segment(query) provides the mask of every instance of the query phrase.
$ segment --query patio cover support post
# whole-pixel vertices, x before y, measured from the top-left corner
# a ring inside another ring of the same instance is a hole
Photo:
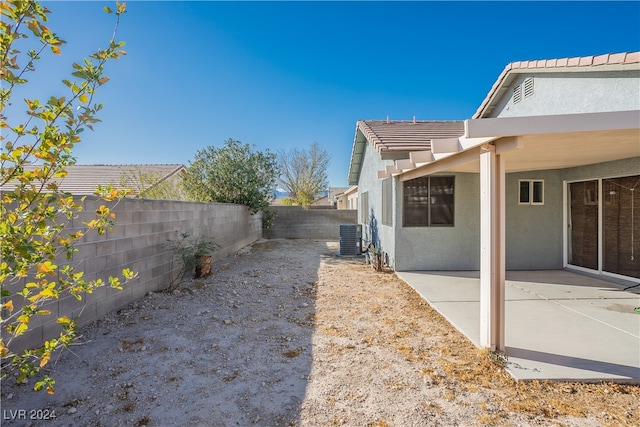
[[[480,345],[493,351],[505,351],[505,250],[505,173],[504,160],[501,155],[496,154],[495,146],[487,145],[480,150],[480,214],[481,230],[480,239],[481,243],[480,276]]]

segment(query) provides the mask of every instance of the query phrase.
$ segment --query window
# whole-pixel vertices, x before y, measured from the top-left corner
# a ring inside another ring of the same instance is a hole
[[[368,224],[369,222],[369,207],[368,192],[363,192],[360,196],[360,205],[361,209],[360,214],[360,222],[363,224]]]
[[[544,205],[544,180],[519,180],[519,205]]]
[[[382,181],[382,224],[388,226],[392,225],[392,178],[388,178]]]
[[[454,177],[450,176],[430,176],[415,179],[404,182],[403,193],[403,226],[454,226]]]

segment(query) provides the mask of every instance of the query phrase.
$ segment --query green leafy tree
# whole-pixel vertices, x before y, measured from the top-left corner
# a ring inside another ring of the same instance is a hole
[[[273,217],[269,207],[275,191],[275,186],[279,172],[276,155],[266,151],[254,151],[250,145],[230,139],[225,142],[224,147],[218,148],[210,146],[198,151],[193,161],[188,167],[183,182],[185,189],[192,200],[207,202],[220,202],[242,204],[248,206],[252,213],[263,212],[263,226],[269,226]]]
[[[330,160],[330,155],[315,141],[308,150],[302,149],[295,149],[288,151],[279,151],[278,155],[281,169],[281,173],[279,181],[283,188],[289,195],[286,204],[299,205],[306,207],[310,205],[328,187],[327,174],[327,170]]]
[[[65,177],[67,166],[76,163],[71,150],[80,140],[80,133],[99,121],[96,116],[102,105],[93,102],[95,91],[109,80],[104,74],[104,64],[123,55],[123,43],[115,41],[119,19],[126,10],[125,5],[116,3],[116,22],[113,36],[106,48],[97,51],[81,63],[74,63],[70,80],[63,80],[68,96],[52,96],[44,102],[34,99],[24,99],[27,113],[22,120],[4,116],[11,99],[21,99],[20,91],[28,87],[28,76],[35,71],[37,61],[48,52],[58,55],[64,42],[45,25],[50,11],[37,2],[9,0],[1,2],[0,41],[0,126],[1,130],[0,177],[0,243],[1,326],[0,351],[3,379],[14,375],[19,383],[38,374],[34,389],[53,393],[54,380],[41,372],[55,351],[66,347],[75,339],[75,320],[64,316],[56,319],[62,330],[58,337],[45,341],[40,347],[15,350],[17,338],[26,333],[32,320],[40,316],[51,316],[46,304],[69,293],[81,300],[83,295],[105,284],[119,289],[135,275],[128,269],[123,270],[122,277],[109,277],[108,281],[84,279],[83,272],[77,271],[72,262],[76,242],[89,232],[105,233],[113,226],[115,215],[101,200],[95,208],[95,216],[80,227],[70,228],[70,223],[83,209],[82,201],[58,190],[55,178]],[[104,187],[98,191],[105,201],[115,201],[125,194],[121,191]],[[29,41],[38,48],[23,53],[19,50]]]

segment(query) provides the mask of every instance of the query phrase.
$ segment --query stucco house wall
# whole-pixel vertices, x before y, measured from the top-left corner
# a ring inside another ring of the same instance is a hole
[[[590,165],[570,168],[539,169],[541,162],[527,164],[525,168],[511,165],[516,172],[507,172],[505,179],[506,212],[505,267],[510,270],[560,269],[566,267],[565,243],[567,210],[565,199],[567,182],[636,175],[640,174],[640,157],[606,162],[593,155],[589,156],[589,150],[594,150],[594,134],[584,136],[591,139],[585,142],[585,156],[581,157],[580,147],[575,152],[576,159],[589,159]],[[580,57],[580,66],[509,65],[472,120],[479,122],[486,118],[508,118],[591,113],[608,113],[640,110],[640,70],[627,66],[637,60],[631,55],[626,63],[615,64],[619,55],[613,55],[605,68],[594,65],[603,59],[595,58],[593,67]],[[357,184],[360,197],[367,194],[369,211],[377,220],[377,229],[382,249],[388,253],[390,265],[397,270],[476,270],[480,268],[480,173],[438,173],[455,177],[454,227],[403,227],[403,200],[401,175],[392,176],[393,186],[393,226],[381,225],[383,179],[378,178],[378,171],[384,171],[386,166],[393,166],[388,170],[408,169],[390,160],[382,160],[381,155],[367,142]],[[519,180],[542,180],[544,184],[544,204],[519,204]],[[551,141],[563,142],[552,132],[546,131]],[[532,152],[543,145],[532,139]],[[554,159],[553,145],[548,148],[549,159]],[[514,101],[514,87],[520,94],[519,100]],[[505,157],[506,167],[509,171],[509,153]],[[607,144],[605,134],[601,134],[602,144]],[[525,141],[523,151],[529,152]],[[522,135],[537,135],[533,131]],[[495,134],[507,138],[510,134]],[[362,199],[357,209],[362,210]],[[576,138],[568,132],[567,138]],[[365,234],[372,230],[365,227]],[[619,142],[612,138],[611,144]],[[523,172],[529,166],[532,170]]]
[[[506,174],[505,178],[506,190],[506,232],[505,241],[506,247],[505,260],[507,269],[512,270],[562,269],[562,218],[563,209],[562,170],[549,170]],[[519,205],[519,181],[524,179],[544,180],[544,205]]]
[[[600,178],[615,177],[640,174],[640,157],[633,158],[616,161],[597,164],[581,167],[572,168],[564,170],[563,177],[567,182],[574,181],[594,179]]]
[[[621,161],[598,164],[576,168],[506,174],[506,269],[563,269],[563,215],[566,208],[563,204],[564,182],[597,178],[638,174],[640,170],[640,157]],[[491,117],[511,117],[635,110],[640,109],[640,71],[609,71],[604,72],[540,73],[522,73],[511,84]],[[538,206],[518,205],[518,179],[544,179],[544,205]],[[521,86],[527,78],[533,78],[533,95],[525,97],[523,92],[520,102],[514,103],[513,88]]]
[[[514,174],[508,174],[506,178],[507,192],[506,214],[507,218],[506,243],[506,257],[507,268],[512,270],[531,269],[555,269],[562,268],[562,224],[556,220],[562,217],[562,171],[537,171]],[[395,268],[400,271],[406,271],[426,269],[433,270],[479,270],[480,250],[480,215],[479,174],[467,173],[456,173],[455,178],[455,210],[453,227],[402,227],[402,202],[396,204],[399,213],[397,217],[396,238],[403,243],[397,246]],[[519,179],[543,179],[545,183],[545,205],[518,205],[518,183]],[[402,201],[401,184],[398,200]]]
[[[385,166],[393,164],[393,160],[382,160],[379,154],[373,149],[371,145],[366,144],[364,150],[363,161],[358,188],[358,223],[363,224],[363,238],[364,244],[371,242],[375,236],[379,244],[381,250],[387,253],[390,265],[393,265],[395,244],[393,226],[382,225],[382,180],[377,177],[377,171],[385,168]],[[363,214],[363,203],[365,199],[363,196],[366,192],[368,201],[368,211]]]
[[[377,178],[376,172],[394,161],[381,159],[379,154],[370,146],[366,146],[358,193],[367,193],[369,202],[368,221],[362,222],[362,206],[358,206],[358,223],[364,223],[364,241],[370,241],[372,236],[371,217],[375,218],[375,228],[382,250],[387,254],[389,265],[399,271],[426,270],[478,270],[480,257],[479,197],[479,174],[470,173],[442,174],[455,176],[455,210],[453,227],[402,227],[402,182],[393,177],[393,226],[382,225],[382,179]],[[563,268],[563,216],[564,212],[563,197],[564,181],[570,181],[636,174],[640,171],[640,157],[624,160],[568,169],[546,170],[512,173],[506,175],[506,267],[510,270],[539,270]],[[524,179],[544,180],[544,205],[519,205],[518,200],[519,180]]]
[[[454,190],[454,226],[430,227],[402,227],[402,183],[399,183],[396,199],[396,240],[401,243],[396,246],[396,256],[394,268],[399,271],[424,270],[475,270],[479,269],[480,239],[479,214],[480,210],[479,187],[479,175],[471,173],[441,174],[455,177]]]
[[[626,71],[551,73],[547,72],[533,73],[521,73],[509,86],[509,90],[499,102],[497,108],[491,113],[489,117],[513,117],[564,114],[589,113],[595,112],[636,110],[640,109],[640,71]],[[533,78],[533,94],[527,98],[523,92],[520,102],[515,103],[513,97],[513,89],[522,85],[526,78]]]

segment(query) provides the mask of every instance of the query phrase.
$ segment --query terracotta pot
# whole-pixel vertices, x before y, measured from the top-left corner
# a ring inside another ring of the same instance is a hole
[[[200,278],[209,276],[211,273],[211,265],[212,257],[208,255],[203,256],[199,257],[197,265],[195,269],[195,274],[194,278]]]

